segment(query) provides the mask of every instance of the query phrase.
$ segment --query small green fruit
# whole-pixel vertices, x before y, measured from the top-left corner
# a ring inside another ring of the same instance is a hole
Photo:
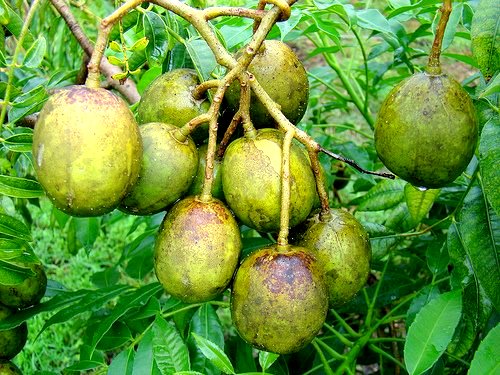
[[[307,74],[301,62],[291,48],[281,41],[275,40],[265,40],[261,46],[248,68],[271,98],[280,106],[282,112],[292,124],[297,124],[302,118],[307,108],[309,93],[309,86]],[[259,128],[266,127],[273,127],[274,121],[262,103],[252,94],[250,114],[253,125]],[[239,107],[240,85],[236,81],[228,89],[225,97],[230,111],[235,113]]]
[[[0,360],[9,360],[17,355],[23,348],[27,340],[28,330],[26,322],[23,322],[22,324],[14,328],[6,330],[0,331]],[[16,312],[12,310],[6,306],[0,305],[0,322],[4,320]]]
[[[223,203],[216,199],[206,202],[201,201],[198,197],[187,197],[175,204],[165,217],[160,228],[155,245],[155,253],[154,264],[156,275],[166,292],[187,303],[195,303],[211,300],[225,290],[233,275],[237,265],[241,249],[241,241],[239,228],[229,209],[225,207]]]
[[[384,165],[392,172],[417,187],[440,188],[454,181],[466,168],[474,153],[478,137],[478,128],[476,114],[470,97],[457,81],[445,75],[433,75],[426,73],[418,73],[404,80],[391,91],[383,103],[376,122],[374,136],[377,153]]]
[[[99,88],[90,88],[83,86],[72,86],[56,93],[49,98],[39,115],[33,136],[33,150],[34,166],[39,182],[57,207],[68,214],[76,216],[100,216],[115,209],[138,177],[142,152],[142,146],[138,127],[133,115],[125,102],[109,91]]]
[[[363,227],[352,214],[344,210],[336,209],[331,209],[330,215],[320,218],[319,214],[313,215],[296,229],[296,241],[297,245],[308,249],[318,261],[322,268],[325,275],[329,298],[329,302],[332,307],[337,307],[351,300],[366,283],[370,271],[371,249],[369,238],[367,233]]]
[[[4,361],[0,360],[0,375],[23,375],[20,369],[13,363],[9,361]]]
[[[241,137],[230,144],[225,153],[222,165],[222,186],[227,203],[241,222],[249,227],[266,232],[274,232],[279,231],[281,206],[281,168],[283,133],[275,129],[259,129],[255,137]],[[299,145],[292,143],[290,155],[291,194],[290,205],[290,226],[294,226],[305,220],[311,211],[316,194],[316,185],[309,161]]]
[[[33,264],[29,266],[35,275],[29,277],[19,284],[13,285],[0,285],[0,303],[6,306],[14,308],[25,308],[37,304],[45,294],[47,283],[47,277],[42,265],[38,264]]]
[[[278,252],[276,244],[256,251],[245,258],[238,269],[233,283],[231,299],[231,313],[233,322],[240,336],[254,346],[262,350],[282,354],[292,353],[301,349],[311,342],[322,326],[326,317],[328,306],[327,294],[322,271],[316,261],[306,249],[292,246]]]
[[[189,191],[189,195],[200,195],[202,191],[205,174],[206,164],[207,148],[208,148],[206,143],[198,147],[198,168],[193,182],[190,187]],[[211,192],[213,197],[218,199],[224,202],[224,195],[222,185],[221,160],[215,158],[214,163],[213,176],[213,180]]]
[[[142,165],[137,183],[133,186],[131,190],[122,202],[120,208],[124,211],[138,215],[146,215],[160,212],[186,194],[195,176],[198,163],[198,152],[192,139],[188,137],[183,141],[179,141],[175,133],[178,129],[175,125],[160,123],[147,123],[139,127],[144,147]]]
[[[159,76],[146,88],[138,105],[137,110],[137,119],[140,124],[155,122],[169,123],[178,127],[182,127],[194,118],[207,112],[210,107],[210,103],[206,98],[196,99],[193,96],[193,90],[200,82],[197,74],[194,69],[176,69]],[[196,129],[191,135],[196,143],[200,143],[208,137],[208,126],[204,125]]]

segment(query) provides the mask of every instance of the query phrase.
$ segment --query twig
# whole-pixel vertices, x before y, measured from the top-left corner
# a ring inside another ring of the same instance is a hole
[[[428,64],[426,70],[429,74],[437,75],[441,74],[440,56],[441,54],[442,42],[444,35],[447,23],[452,9],[451,0],[444,0],[443,5],[440,9],[441,13],[441,17],[437,26],[436,33],[431,50],[429,57]]]
[[[104,57],[103,57],[100,65],[101,71],[106,78],[107,84],[123,95],[128,102],[132,104],[137,102],[140,100],[140,96],[138,92],[134,81],[129,78],[128,77],[122,85],[119,81],[110,78],[115,74],[122,72],[121,68],[113,65]],[[64,0],[50,0],[52,4],[63,18],[74,36],[84,51],[88,56],[92,55],[94,49],[91,43],[83,31],[75,17]]]

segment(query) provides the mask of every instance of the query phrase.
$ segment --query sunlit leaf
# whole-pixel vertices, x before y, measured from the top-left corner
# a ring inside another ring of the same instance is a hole
[[[168,49],[168,45],[169,35],[164,20],[157,13],[150,11],[145,11],[143,17],[144,36],[149,41],[145,49],[148,62],[152,66],[160,66],[163,62],[166,56]]]
[[[3,144],[8,150],[16,152],[31,152],[32,148],[32,143],[33,137],[32,133],[22,133],[18,134],[15,134],[6,138],[3,143]]]
[[[169,375],[179,371],[186,371],[190,369],[190,363],[188,350],[178,331],[174,326],[158,315],[152,328],[153,334],[153,352],[156,363],[162,375]]]
[[[225,374],[236,374],[230,360],[221,348],[211,341],[204,338],[194,333],[191,333],[197,343],[199,348],[205,356]]]
[[[489,121],[485,124],[483,128],[479,145],[479,163],[481,172],[483,187],[489,202],[497,214],[500,215],[500,192],[498,187],[500,186],[500,171],[498,167],[498,164],[500,160],[500,142],[497,141],[500,139],[500,122],[497,116],[492,116]]]
[[[500,371],[500,362],[498,359],[498,349],[500,346],[500,325],[498,325],[492,329],[483,340],[479,346],[474,356],[468,373],[469,375],[498,374]]]
[[[461,291],[453,291],[441,295],[424,306],[417,315],[413,323],[409,328],[404,349],[404,356],[407,369],[410,374],[422,374],[436,362],[446,349],[452,337],[461,315],[462,306]]]
[[[132,375],[135,353],[132,347],[124,350],[117,355],[112,361],[108,369],[107,375]]]
[[[427,215],[439,193],[439,189],[428,189],[424,191],[417,188],[408,183],[407,183],[404,189],[405,198],[410,213],[415,223],[419,223]]]
[[[47,44],[46,40],[43,36],[39,36],[33,44],[28,50],[24,59],[24,66],[31,68],[37,68],[42,62],[46,52]]]
[[[31,233],[28,227],[21,221],[11,216],[6,215],[0,213],[0,233],[9,237],[12,237],[27,241],[31,241]]]

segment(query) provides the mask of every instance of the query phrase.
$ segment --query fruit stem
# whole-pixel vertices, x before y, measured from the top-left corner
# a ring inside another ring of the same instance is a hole
[[[437,75],[441,74],[441,68],[440,59],[442,44],[442,42],[451,11],[452,11],[452,5],[451,0],[444,0],[443,5],[440,9],[441,13],[441,17],[437,27],[435,36],[429,57],[428,63],[426,69],[427,73],[433,75]]]
[[[145,0],[129,0],[107,17],[103,19],[99,25],[99,29],[97,38],[91,58],[88,65],[88,69],[89,73],[86,82],[86,86],[92,88],[100,88],[100,62],[104,55],[104,52],[108,42],[110,32],[114,24],[117,22],[131,10],[140,5]]]
[[[329,199],[328,194],[325,188],[325,179],[321,171],[321,167],[318,155],[320,150],[312,150],[308,152],[311,165],[311,168],[314,174],[316,182],[316,189],[320,200],[321,206],[321,210],[319,216],[321,221],[329,220],[330,214]]]
[[[268,4],[272,4],[276,6],[280,9],[281,16],[279,20],[280,21],[285,21],[289,19],[291,15],[291,8],[287,1],[285,0],[259,0],[259,2],[257,8],[258,11],[264,11],[266,5]],[[254,32],[259,28],[261,19],[256,19],[254,25],[253,30]]]
[[[4,97],[3,103],[0,107],[1,107],[0,118],[0,125],[3,124],[6,117],[8,107],[13,86],[14,73],[17,66],[18,55],[21,51],[24,40],[29,30],[29,27],[34,16],[36,10],[40,4],[40,0],[36,0],[32,2],[31,6],[28,11],[27,15],[17,41],[17,43],[12,58],[12,62],[8,66],[8,73],[7,84]]]
[[[281,180],[281,199],[280,222],[280,229],[277,242],[278,251],[287,247],[288,247],[289,221],[290,213],[290,153],[291,143],[295,135],[293,130],[289,130],[285,135],[282,146],[282,157]]]

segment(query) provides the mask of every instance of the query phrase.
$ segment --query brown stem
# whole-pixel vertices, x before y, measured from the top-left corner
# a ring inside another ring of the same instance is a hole
[[[441,54],[442,42],[451,11],[452,11],[452,4],[451,0],[444,0],[443,5],[440,9],[441,13],[441,17],[437,27],[435,36],[429,57],[428,64],[426,70],[429,74],[436,75],[441,74],[440,56]]]
[[[290,175],[290,153],[291,143],[294,137],[294,131],[293,130],[286,132],[282,146],[282,158],[281,181],[281,199],[280,222],[280,229],[277,242],[278,250],[283,249],[288,247],[289,222],[290,214],[290,184],[291,180]]]
[[[195,87],[192,93],[194,99],[198,100],[203,99],[207,91],[211,89],[219,87],[221,83],[221,80],[210,80],[201,83]]]
[[[317,151],[309,151],[309,158],[311,163],[311,167],[315,177],[316,182],[316,186],[317,192],[319,196],[321,205],[320,218],[325,219],[330,216],[330,211],[328,194],[325,188],[324,176],[323,176],[318,155],[319,154],[319,150]]]
[[[121,94],[131,104],[138,102],[140,97],[134,81],[128,78],[122,85],[119,81],[110,78],[115,74],[123,72],[120,68],[109,63],[106,58],[102,58],[100,67],[101,71],[106,78],[107,83]],[[78,22],[64,0],[50,0],[52,4],[65,21],[70,30],[84,51],[89,56],[91,56],[94,48],[78,23]]]
[[[226,7],[222,6],[220,7],[214,7],[208,8],[204,10],[206,20],[210,20],[222,16],[232,16],[249,18],[259,20],[266,14],[266,12],[258,9],[256,10],[244,8],[232,7]]]

